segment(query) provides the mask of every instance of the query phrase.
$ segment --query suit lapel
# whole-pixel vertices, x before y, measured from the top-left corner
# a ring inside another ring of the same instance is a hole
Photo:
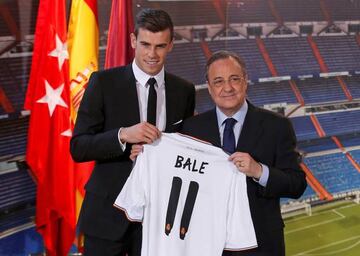
[[[256,114],[257,110],[253,105],[248,102],[248,107],[249,105],[248,111],[246,115],[242,129],[237,145],[237,151],[244,152],[250,152],[254,149],[257,144],[259,139],[261,138],[261,134],[263,133],[262,121],[263,120],[258,117],[260,116]]]
[[[177,104],[177,100],[178,100],[176,93],[176,86],[175,86],[170,83],[173,83],[165,71],[165,89],[166,109],[166,125],[165,130],[169,130],[171,125],[180,120],[174,120],[175,116],[176,116],[175,112]]]
[[[211,140],[209,142],[213,144],[214,146],[221,147],[221,143],[219,131],[218,122],[216,113],[216,109],[214,107],[214,109],[210,111],[208,116],[206,116],[206,127],[203,127],[204,131],[208,134],[206,134],[206,138],[208,138]]]
[[[126,66],[125,76],[121,77],[122,76],[117,76],[118,81],[116,82],[121,85],[121,92],[123,100],[126,102],[127,121],[129,124],[127,125],[132,125],[140,122],[140,116],[139,103],[136,86],[136,79],[135,79],[131,64],[130,64]]]

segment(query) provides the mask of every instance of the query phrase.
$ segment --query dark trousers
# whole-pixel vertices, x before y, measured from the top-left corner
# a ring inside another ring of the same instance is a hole
[[[134,224],[130,224],[128,231],[126,232],[125,239],[121,241],[114,241],[91,236],[85,234],[84,249],[84,255],[87,256],[141,256],[141,243],[142,239],[141,224],[137,223],[132,223]]]

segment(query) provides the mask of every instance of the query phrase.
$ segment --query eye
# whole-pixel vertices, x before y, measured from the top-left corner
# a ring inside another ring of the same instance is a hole
[[[219,80],[215,80],[214,79],[213,84],[215,87],[220,87],[224,85],[225,84],[225,80],[221,79],[217,79]]]
[[[140,42],[141,45],[145,47],[149,47],[150,44],[146,42]]]
[[[242,79],[241,77],[231,77],[230,80],[230,82],[234,84],[238,84],[241,83]]]
[[[166,48],[167,45],[165,44],[160,44],[162,45],[158,45],[157,48],[163,49]]]

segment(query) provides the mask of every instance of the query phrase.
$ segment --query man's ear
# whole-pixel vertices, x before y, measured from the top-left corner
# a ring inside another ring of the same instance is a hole
[[[135,34],[133,33],[131,33],[130,36],[131,45],[134,50],[136,47],[136,43],[137,39]]]
[[[169,44],[169,50],[167,51],[171,52],[173,48],[174,43],[174,39],[173,38]]]

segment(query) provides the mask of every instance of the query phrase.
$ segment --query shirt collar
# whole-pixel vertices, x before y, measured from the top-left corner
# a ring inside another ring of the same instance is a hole
[[[248,106],[247,101],[245,100],[241,107],[232,117],[233,118],[242,126],[246,115],[247,114]],[[219,130],[225,120],[226,119],[230,117],[226,116],[216,105],[216,111],[218,123]]]
[[[139,68],[136,63],[134,58],[132,63],[132,67],[135,78],[137,82],[143,86],[146,86],[149,79],[149,78],[154,77],[156,80],[158,88],[164,86],[164,82],[165,74],[164,67],[162,67],[161,71],[157,74],[154,76],[152,76],[146,73]]]

